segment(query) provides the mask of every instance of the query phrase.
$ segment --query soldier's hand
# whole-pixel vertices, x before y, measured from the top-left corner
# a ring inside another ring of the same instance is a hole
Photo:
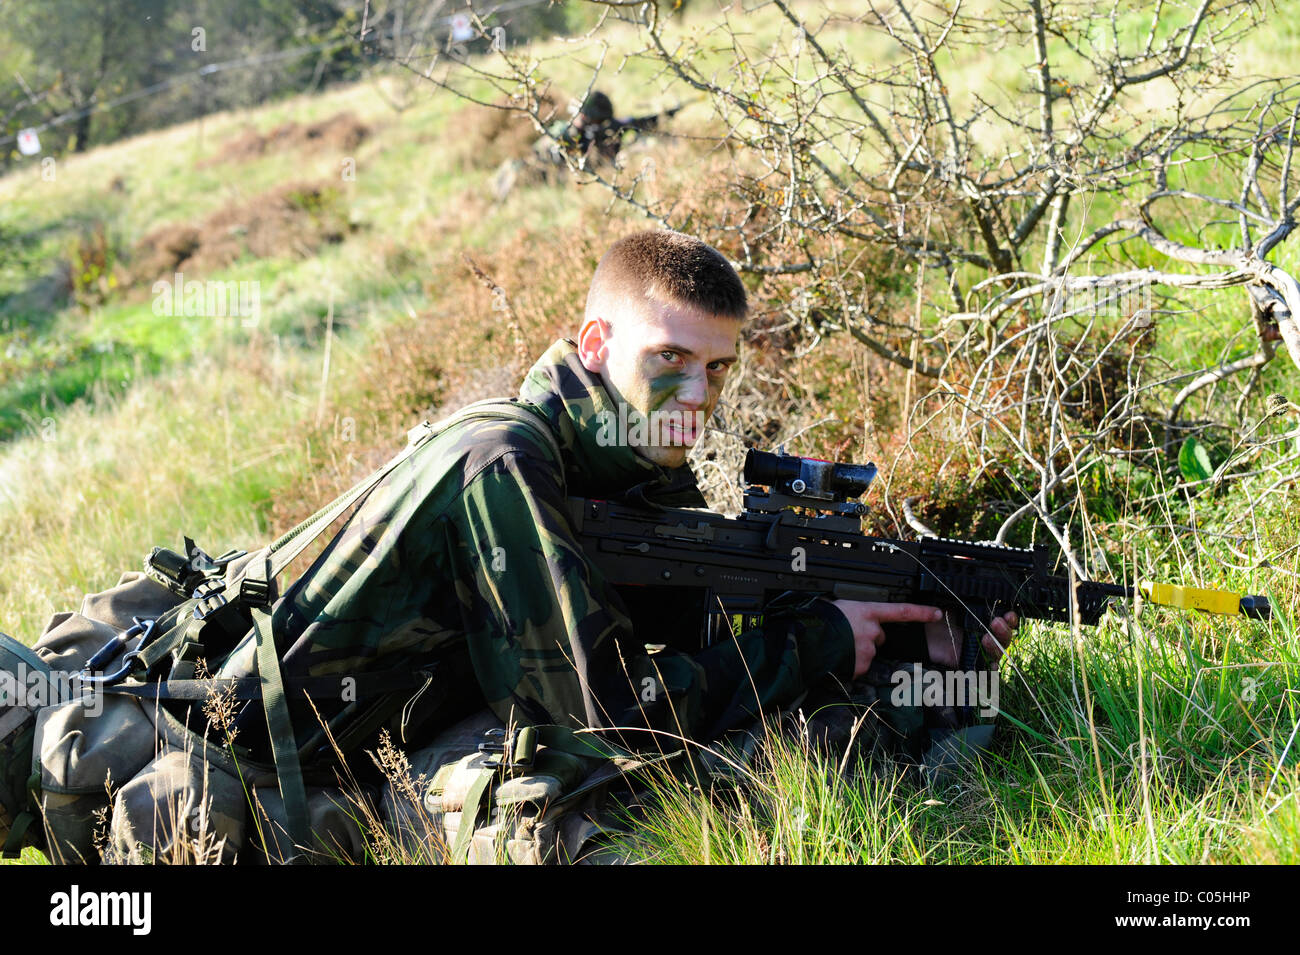
[[[936,607],[904,603],[889,603],[843,600],[837,600],[832,602],[846,616],[853,630],[855,647],[855,660],[854,679],[858,678],[867,672],[885,635],[882,624],[889,623],[923,623],[927,625],[927,638],[931,626],[943,627],[943,612]]]
[[[925,623],[928,652],[931,662],[937,666],[950,669],[958,666],[964,638],[964,628],[956,624],[952,615],[941,615],[937,618],[932,618]],[[981,644],[989,661],[996,665],[1000,662],[1006,648],[1014,638],[1019,625],[1018,614],[1010,612],[993,618],[988,631],[984,633]]]

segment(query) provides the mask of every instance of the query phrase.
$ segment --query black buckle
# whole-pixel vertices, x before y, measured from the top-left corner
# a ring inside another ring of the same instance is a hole
[[[163,547],[155,547],[145,562],[146,573],[183,598],[207,579],[222,575],[231,561],[245,555],[246,551],[233,549],[216,558],[209,556],[189,538],[184,537],[184,555]]]
[[[492,729],[485,732],[483,736],[501,741],[481,743],[476,749],[481,753],[494,753],[501,754],[499,759],[485,761],[484,766],[489,768],[526,769],[533,767],[537,745],[537,734],[534,726],[517,727],[507,736],[504,729]]]
[[[172,664],[168,675],[169,679],[178,680],[194,679],[197,674],[197,661],[204,655],[204,646],[201,642],[191,639],[186,639],[181,645],[172,651]]]
[[[226,585],[224,580],[217,578],[204,581],[193,591],[192,598],[198,600],[193,609],[193,617],[201,621],[230,602],[223,592]]]
[[[242,604],[247,607],[265,608],[270,606],[270,601],[271,586],[269,581],[246,576],[241,582],[239,598]]]

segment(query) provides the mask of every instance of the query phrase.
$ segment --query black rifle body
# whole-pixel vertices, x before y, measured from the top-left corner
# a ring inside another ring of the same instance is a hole
[[[671,118],[683,108],[679,106],[664,111],[643,116],[609,120],[605,122],[585,127],[582,132],[585,141],[582,148],[585,153],[589,144],[594,143],[601,149],[609,153],[617,153],[621,147],[624,134],[631,132],[649,132],[657,129],[661,119]]]
[[[734,518],[700,510],[643,508],[620,502],[570,499],[570,508],[584,552],[613,586],[697,587],[706,593],[704,605],[718,616],[756,618],[772,600],[788,592],[820,594],[829,598],[933,605],[960,614],[968,636],[962,664],[974,664],[979,637],[994,615],[1013,611],[1023,618],[1069,622],[1073,608],[1081,624],[1096,625],[1110,598],[1132,596],[1132,587],[1077,580],[1072,588],[1068,577],[1049,573],[1047,548],[1026,549],[945,539],[893,540],[864,535],[856,518],[830,515],[804,516],[788,510],[766,513],[749,510]]]

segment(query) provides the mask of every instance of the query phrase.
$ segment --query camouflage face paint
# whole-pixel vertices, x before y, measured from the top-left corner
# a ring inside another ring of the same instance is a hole
[[[629,421],[641,424],[638,432],[629,432],[629,444],[641,458],[666,467],[682,467],[689,449],[695,443],[719,399],[729,365],[736,360],[735,345],[740,325],[738,320],[706,315],[689,307],[657,302],[635,315],[617,316],[606,331],[611,331],[604,355],[600,358],[598,372]]]
[[[687,382],[687,377],[682,371],[670,371],[653,378],[649,381],[650,396],[649,411],[653,412],[662,408],[670,399],[674,398],[679,390]]]

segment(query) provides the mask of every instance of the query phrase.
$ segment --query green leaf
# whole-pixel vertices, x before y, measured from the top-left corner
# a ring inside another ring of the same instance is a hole
[[[1183,478],[1189,482],[1208,480],[1212,475],[1214,470],[1206,447],[1194,437],[1188,437],[1182,444],[1179,454],[1179,468]]]

